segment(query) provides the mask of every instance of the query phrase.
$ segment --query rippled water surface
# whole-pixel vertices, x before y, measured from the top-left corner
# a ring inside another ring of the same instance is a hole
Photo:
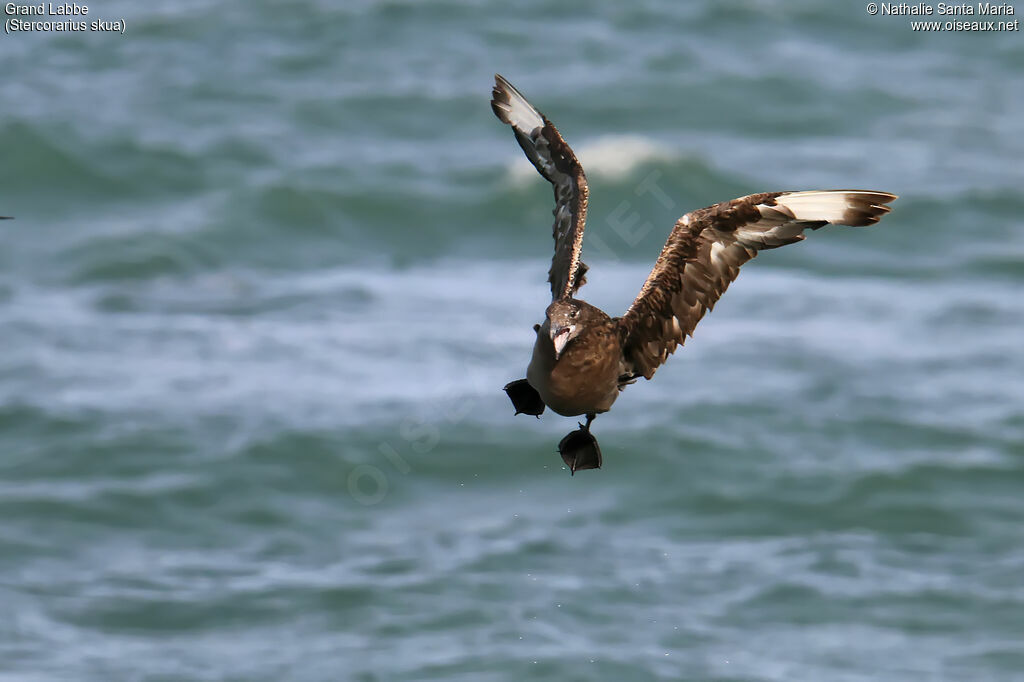
[[[1001,680],[1024,679],[1024,197],[1024,46],[1018,33],[912,33],[907,17],[868,16],[862,4],[794,2],[504,2],[106,2],[89,6],[90,18],[126,20],[126,33],[22,34],[0,36],[0,214],[17,216],[0,228],[0,680]],[[877,229],[829,229],[752,262],[686,347],[595,422],[606,466],[571,478],[554,449],[572,419],[514,417],[500,386],[523,374],[543,306],[550,245],[550,191],[487,107],[493,72],[501,71],[557,123],[586,166],[592,187],[585,299],[619,315],[637,293],[674,220],[685,211],[756,190],[864,187],[902,195]]]

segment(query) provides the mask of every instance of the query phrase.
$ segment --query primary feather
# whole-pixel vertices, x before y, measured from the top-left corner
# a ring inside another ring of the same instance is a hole
[[[758,251],[777,247],[803,240],[805,229],[817,229],[828,224],[859,226],[874,224],[891,209],[884,204],[897,198],[891,193],[857,190],[812,191],[762,193],[736,199],[688,213],[678,220],[640,293],[620,321],[624,334],[624,351],[631,373],[649,379],[670,354],[680,345],[736,278],[742,265],[756,256]]]
[[[555,249],[549,276],[553,301],[572,297],[585,281],[586,265],[580,260],[588,197],[588,186],[583,170],[572,150],[552,124],[500,75],[496,74],[491,103],[492,110],[499,119],[512,127],[516,138],[526,155],[541,175],[553,185],[555,201],[553,233]]]

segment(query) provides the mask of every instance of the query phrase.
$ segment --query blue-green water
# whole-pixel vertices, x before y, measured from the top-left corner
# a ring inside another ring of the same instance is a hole
[[[0,35],[0,213],[17,216],[0,228],[0,680],[1024,680],[1024,43],[1018,33],[912,33],[907,17],[868,16],[862,3],[762,2],[435,2],[211,2],[90,3],[90,19],[126,19],[126,33]],[[551,194],[487,106],[493,72],[502,72],[555,121],[588,167],[592,196],[584,298],[617,315],[634,298],[674,220],[687,210],[757,190],[863,187],[900,193],[892,214],[873,230],[828,230],[756,260],[654,381],[637,383],[595,425],[606,468],[569,477],[554,448],[573,420],[514,417],[500,386],[522,375],[546,300]]]

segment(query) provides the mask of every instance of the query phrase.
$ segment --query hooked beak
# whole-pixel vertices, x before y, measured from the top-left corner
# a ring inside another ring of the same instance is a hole
[[[558,359],[569,340],[571,332],[576,328],[573,324],[567,327],[553,328],[551,330],[551,338],[554,348],[555,359]]]

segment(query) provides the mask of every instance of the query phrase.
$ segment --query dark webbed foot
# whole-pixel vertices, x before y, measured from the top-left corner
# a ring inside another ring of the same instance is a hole
[[[523,379],[511,382],[505,386],[503,390],[507,393],[514,406],[516,415],[521,413],[535,416],[539,418],[545,409],[545,405],[537,391],[530,385],[526,379]]]
[[[564,462],[570,469],[572,476],[577,470],[594,469],[602,468],[602,454],[596,439],[589,430],[589,426],[595,416],[588,413],[586,425],[581,424],[579,429],[568,434],[559,442],[559,452]]]

